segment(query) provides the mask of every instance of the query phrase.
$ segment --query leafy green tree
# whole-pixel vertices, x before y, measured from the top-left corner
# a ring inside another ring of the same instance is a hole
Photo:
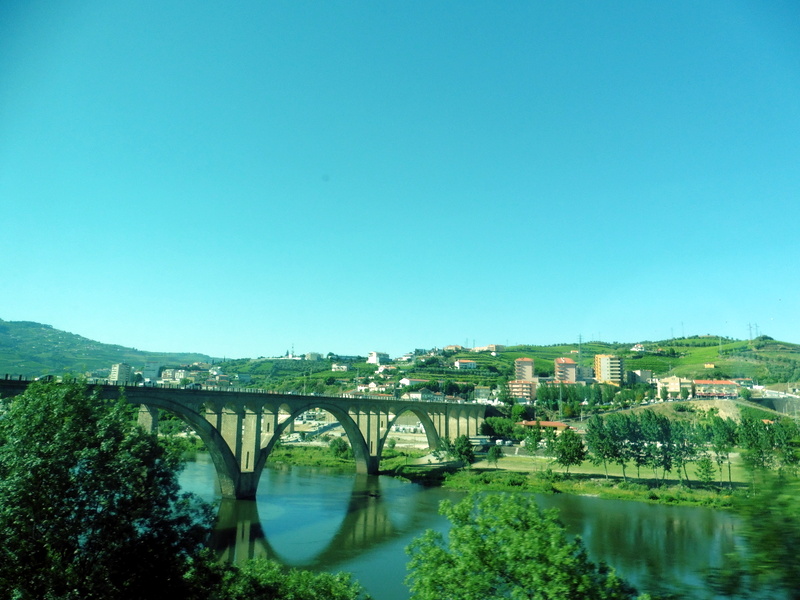
[[[790,418],[782,418],[771,424],[773,443],[778,465],[778,469],[779,475],[796,474],[800,460],[800,454],[798,454],[798,443],[800,443],[800,430],[796,421]]]
[[[670,424],[671,447],[672,454],[671,459],[677,470],[681,482],[685,480],[688,484],[689,478],[687,468],[688,463],[694,461],[697,457],[699,446],[698,438],[694,427],[692,423],[688,421],[675,421]]]
[[[722,464],[727,463],[729,479],[729,487],[732,487],[732,479],[730,455],[734,448],[737,442],[737,425],[731,418],[724,419],[715,414],[711,421],[711,447],[715,456],[715,461],[720,474],[720,485],[722,485]]]
[[[587,421],[585,439],[591,462],[597,465],[602,464],[604,468],[606,479],[609,479],[607,463],[614,460],[615,453],[616,449],[613,444],[609,431],[603,418],[598,415],[594,415]]]
[[[528,451],[534,453],[538,450],[540,442],[544,439],[544,433],[539,421],[537,420],[534,426],[526,428],[525,446]]]
[[[469,496],[455,505],[445,500],[440,507],[440,513],[448,517],[452,525],[446,540],[439,531],[429,530],[406,548],[411,557],[408,564],[409,574],[406,581],[411,591],[411,600],[497,600],[510,598],[536,600],[561,600],[567,598],[580,598],[584,600],[620,600],[634,598],[636,591],[603,564],[597,565],[589,560],[580,538],[571,539],[558,521],[554,511],[542,511],[530,495],[491,494],[482,496]]]
[[[627,482],[627,475],[626,470],[629,461],[635,458],[635,454],[637,438],[637,422],[634,417],[625,413],[617,413],[610,413],[605,419],[605,423],[609,442],[608,458],[622,468],[623,478]]]
[[[485,435],[493,436],[501,438],[511,439],[516,437],[516,432],[514,422],[513,420],[505,417],[496,417],[492,416],[486,418],[482,424],[481,433]]]
[[[587,455],[586,449],[580,436],[572,428],[567,428],[562,431],[555,444],[555,461],[566,469],[567,476],[571,466],[577,466],[583,463]]]
[[[466,466],[468,466],[475,462],[475,457],[473,448],[471,443],[466,435],[461,435],[454,440],[452,446],[452,455],[455,460],[459,461]]]
[[[345,573],[316,573],[309,571],[285,568],[275,561],[263,559],[254,559],[247,562],[241,567],[222,565],[217,567],[219,582],[213,585],[216,592],[215,598],[230,600],[344,600],[368,599],[360,585],[352,580],[350,575]]]
[[[713,461],[711,459],[706,453],[697,460],[696,466],[697,464],[696,474],[698,479],[704,486],[708,486],[714,479],[715,474]]]
[[[353,454],[350,446],[345,439],[338,437],[330,439],[329,448],[334,457],[344,459],[352,458]]]
[[[775,458],[773,436],[770,424],[759,418],[756,414],[743,411],[738,430],[738,441],[744,450],[742,454],[742,459],[745,465],[751,472],[754,483],[758,473],[765,473],[775,467]]]
[[[125,400],[106,402],[88,390],[84,384],[32,383],[26,392],[10,401],[0,422],[0,531],[4,540],[0,565],[0,597],[22,599],[69,599],[98,598],[137,599],[160,596],[190,598],[197,592],[185,576],[199,556],[211,522],[208,507],[188,494],[182,494],[176,477],[181,463],[178,455],[141,428],[131,426],[131,411]]]
[[[490,447],[487,453],[487,462],[490,464],[494,464],[496,469],[500,459],[503,458],[503,454],[502,449],[498,446],[495,445]]]
[[[655,478],[659,479],[657,471],[662,468],[662,479],[666,479],[666,473],[672,470],[674,453],[672,447],[671,422],[666,416],[655,412],[649,408],[641,412],[641,430],[645,443],[647,463],[654,471]]]

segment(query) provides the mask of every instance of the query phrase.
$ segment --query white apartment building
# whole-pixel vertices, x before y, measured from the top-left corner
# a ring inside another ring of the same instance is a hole
[[[387,353],[377,352],[374,351],[369,353],[367,360],[367,364],[373,364],[378,365],[385,364],[390,362],[390,358]]]
[[[112,364],[109,380],[113,382],[133,382],[134,373],[133,368],[129,365],[125,363]]]

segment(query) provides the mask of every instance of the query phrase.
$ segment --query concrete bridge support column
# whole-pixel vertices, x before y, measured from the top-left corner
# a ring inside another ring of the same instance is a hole
[[[150,407],[146,405],[140,405],[138,416],[138,423],[142,428],[151,433],[156,433],[158,430],[159,409]]]
[[[445,440],[451,440],[450,431],[449,431],[447,415],[445,412],[440,410],[435,413],[436,414],[431,415],[436,429],[439,434],[440,439]]]
[[[261,443],[260,447],[264,447],[268,446],[276,434],[276,432],[280,424],[278,410],[266,409],[262,411],[260,418]]]
[[[242,437],[241,454],[237,457],[242,472],[255,472],[255,465],[258,460],[261,444],[262,424],[261,426],[262,415],[259,409],[246,407],[241,417],[242,421]]]

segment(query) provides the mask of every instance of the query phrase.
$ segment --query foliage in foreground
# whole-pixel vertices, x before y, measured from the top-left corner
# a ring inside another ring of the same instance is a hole
[[[264,559],[251,559],[239,567],[231,565],[215,565],[198,579],[212,580],[208,587],[214,592],[206,598],[210,600],[355,600],[359,598],[369,600],[369,596],[365,595],[361,586],[352,580],[351,575],[346,573],[315,573],[310,571],[295,569],[287,569],[275,561]]]
[[[181,466],[179,448],[162,445],[158,438],[130,424],[130,406],[123,400],[106,402],[81,384],[35,383],[23,394],[0,406],[0,555],[0,598],[19,600],[121,600],[168,596],[185,600],[322,600],[354,600],[361,596],[361,588],[347,576],[284,570],[278,563],[256,560],[241,567],[218,565],[202,546],[211,527],[211,508],[192,495],[180,492],[177,476]]]
[[[210,522],[210,512],[197,500],[181,492],[177,480],[179,456],[158,443],[155,437],[129,425],[129,406],[122,401],[107,403],[78,384],[60,384],[32,384],[25,393],[13,400],[0,421],[0,533],[3,539],[3,557],[0,563],[0,597],[39,598],[141,598],[158,593],[175,597],[187,597],[190,592],[183,576],[202,547]]]
[[[596,565],[589,560],[580,538],[569,540],[554,511],[542,511],[531,496],[519,494],[489,494],[484,496],[470,495],[458,503],[442,502],[440,512],[448,517],[452,525],[447,539],[437,531],[429,530],[406,549],[411,556],[407,581],[412,593],[411,600],[493,600],[497,599],[540,600],[579,598],[586,600],[619,600],[636,598],[636,591],[604,564]]]
[[[718,592],[727,596],[749,598],[769,598],[771,593],[780,598],[800,599],[800,483],[795,479],[789,480],[769,475],[763,483],[750,494],[736,503],[735,509],[741,518],[742,526],[738,532],[745,544],[734,553],[727,556],[725,566],[711,576],[711,583]]]

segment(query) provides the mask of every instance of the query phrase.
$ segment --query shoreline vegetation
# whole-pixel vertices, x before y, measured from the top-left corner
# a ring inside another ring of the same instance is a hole
[[[559,493],[672,505],[701,506],[718,509],[730,509],[738,492],[750,487],[743,468],[734,469],[733,489],[729,489],[728,483],[702,484],[697,481],[682,484],[676,479],[658,480],[647,476],[643,470],[639,478],[629,476],[625,479],[611,468],[607,478],[603,466],[594,466],[589,460],[567,474],[547,457],[523,455],[505,456],[494,465],[482,458],[467,467],[453,461],[442,460],[424,450],[395,448],[384,451],[380,474],[427,486],[438,486],[456,491],[515,491],[546,494]],[[354,459],[334,456],[327,446],[293,445],[286,444],[274,450],[267,464],[309,466],[349,470],[355,470]]]

